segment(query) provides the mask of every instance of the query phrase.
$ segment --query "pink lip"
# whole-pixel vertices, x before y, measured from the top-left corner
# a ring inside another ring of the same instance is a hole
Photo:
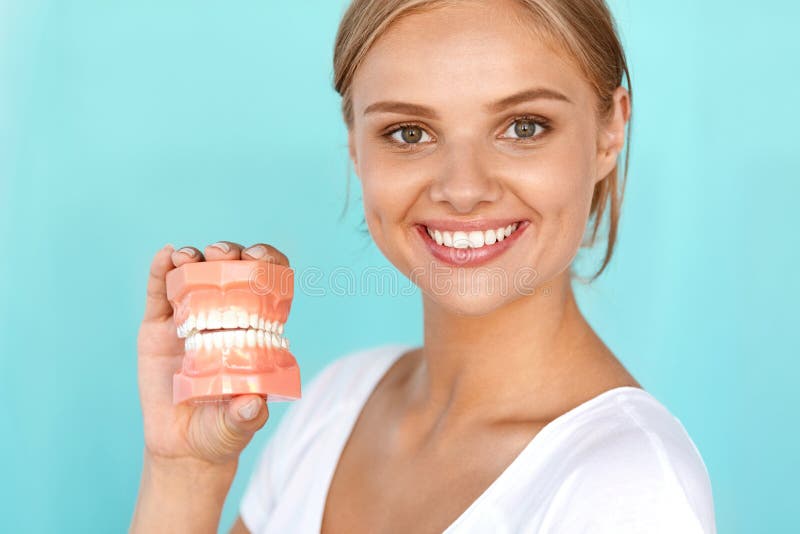
[[[518,227],[513,233],[501,242],[479,248],[462,248],[458,249],[437,244],[428,234],[425,225],[420,224],[416,225],[417,231],[427,248],[435,258],[443,263],[456,267],[474,267],[488,262],[500,255],[511,247],[530,224],[529,221],[519,221]],[[448,223],[444,221],[429,221],[432,227],[439,230],[452,231],[465,231],[485,228],[489,229],[503,227],[518,221],[514,220],[485,220],[467,223]]]

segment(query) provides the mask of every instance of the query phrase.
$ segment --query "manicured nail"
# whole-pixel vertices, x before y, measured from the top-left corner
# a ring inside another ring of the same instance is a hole
[[[170,249],[174,251],[174,245],[171,243],[167,243],[161,250]]]
[[[211,245],[209,246],[217,248],[227,254],[228,253],[230,252],[231,248],[229,244],[225,242],[218,242]]]
[[[249,248],[245,249],[245,253],[254,258],[259,259],[263,257],[267,254],[267,250],[265,246],[261,245],[256,245]]]
[[[180,249],[177,252],[181,253],[189,257],[193,257],[196,255],[196,251],[193,248],[189,247],[184,247]]]
[[[240,416],[243,420],[250,420],[254,418],[258,411],[260,406],[260,401],[253,399],[245,404],[239,408],[238,412]]]

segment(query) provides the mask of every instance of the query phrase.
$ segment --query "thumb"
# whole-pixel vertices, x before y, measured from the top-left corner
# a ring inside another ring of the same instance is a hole
[[[239,395],[231,400],[224,411],[223,418],[224,423],[223,440],[234,449],[243,448],[250,440],[253,434],[263,426],[267,420],[269,415],[268,407],[265,399],[257,395]]]
[[[257,395],[240,395],[233,398],[229,404],[226,414],[226,419],[231,429],[240,431],[240,433],[248,433],[253,432],[262,426],[266,419],[263,415],[268,415],[268,408],[265,399]]]

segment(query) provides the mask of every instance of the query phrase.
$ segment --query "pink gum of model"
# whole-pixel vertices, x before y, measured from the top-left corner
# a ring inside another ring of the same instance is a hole
[[[181,369],[173,377],[173,404],[188,400],[193,402],[224,401],[241,394],[259,394],[268,401],[291,401],[301,397],[300,371],[295,359],[288,349],[288,340],[282,335],[293,297],[293,269],[264,261],[227,260],[188,263],[169,271],[166,276],[167,298],[173,307],[178,336],[185,339],[185,353]]]

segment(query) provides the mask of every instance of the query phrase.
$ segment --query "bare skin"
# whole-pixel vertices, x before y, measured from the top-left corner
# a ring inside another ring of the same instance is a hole
[[[396,21],[371,49],[355,75],[353,87],[354,124],[349,133],[350,155],[362,184],[366,220],[374,241],[391,262],[405,274],[425,272],[417,281],[424,294],[424,346],[403,356],[388,372],[365,404],[337,466],[324,510],[322,532],[327,534],[373,532],[440,532],[447,528],[501,473],[542,428],[557,417],[605,391],[620,386],[641,387],[587,323],[575,301],[568,269],[577,252],[586,227],[594,185],[612,170],[623,145],[624,128],[629,118],[629,95],[621,86],[615,91],[613,116],[602,124],[594,113],[595,97],[591,87],[561,53],[544,45],[508,15],[518,8],[511,3],[467,2]],[[491,263],[508,274],[528,266],[538,273],[525,292],[491,293],[472,279],[460,283],[455,268],[448,275],[453,288],[479,289],[475,292],[442,291],[430,281],[431,259],[414,226],[426,218],[466,221],[509,216],[532,223],[514,245]],[[484,105],[531,87],[549,87],[570,99],[526,101],[498,111],[485,111]],[[553,130],[517,144],[513,118],[532,113],[550,119]],[[378,101],[397,101],[427,106],[439,116],[432,119],[412,110],[363,114],[367,107]],[[421,128],[404,137],[401,122]],[[406,149],[389,144],[383,136],[388,134]]]
[[[258,260],[289,265],[288,258],[267,244],[254,245],[245,251],[241,245],[231,242],[222,242],[205,248],[204,254],[194,247],[185,247],[176,251],[168,246],[157,252],[152,261],[148,283],[145,312],[138,334],[138,379],[144,426],[145,447],[142,477],[138,499],[129,532],[217,532],[221,511],[236,472],[239,456],[256,431],[263,427],[270,415],[266,404],[258,395],[239,395],[227,404],[204,405],[196,407],[188,403],[172,405],[172,376],[180,367],[184,352],[183,341],[177,337],[172,308],[166,298],[166,275],[169,270],[189,262],[227,260]],[[238,410],[253,400],[257,409],[246,418]]]
[[[424,345],[398,359],[367,401],[340,458],[325,504],[322,531],[327,534],[373,532],[440,532],[452,523],[497,477],[542,428],[557,417],[610,388],[639,385],[592,329],[576,305],[568,270],[578,250],[587,223],[593,187],[613,169],[624,143],[624,128],[629,118],[629,95],[621,86],[614,93],[614,111],[608,123],[597,120],[593,89],[561,52],[548,48],[525,29],[512,1],[466,2],[396,21],[371,49],[355,75],[352,92],[356,120],[349,132],[350,156],[362,185],[366,219],[372,238],[387,258],[405,275],[424,273],[414,278],[424,294]],[[241,450],[269,416],[264,409],[250,424],[236,420],[235,411],[202,413],[171,408],[168,381],[182,353],[162,293],[168,262],[189,261],[163,250],[154,259],[148,307],[139,335],[140,386],[146,433],[145,469],[132,531],[214,532]],[[427,218],[464,222],[496,217],[530,221],[525,233],[490,265],[510,276],[525,267],[536,271],[522,291],[490,292],[483,283],[458,277],[458,267],[443,274],[454,290],[442,291],[431,282],[434,263],[415,226]],[[570,100],[537,99],[490,111],[484,106],[531,87],[549,87]],[[515,119],[525,113],[549,118],[553,130],[515,142]],[[364,113],[367,107],[382,100],[421,104],[437,112],[437,119],[413,111]],[[400,134],[400,123],[415,122],[423,135],[418,145],[401,149],[397,143],[410,144]],[[230,532],[248,532],[239,517]],[[206,259],[222,259],[218,252],[206,248]]]

